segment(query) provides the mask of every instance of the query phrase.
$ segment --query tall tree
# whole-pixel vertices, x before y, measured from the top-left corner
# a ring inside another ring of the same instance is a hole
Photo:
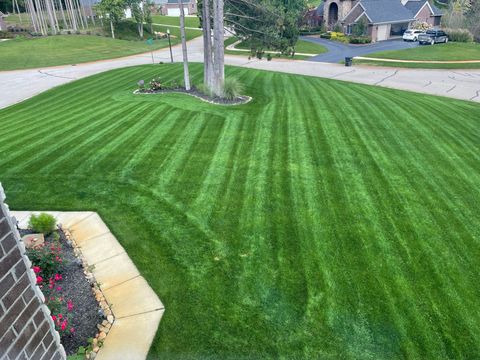
[[[124,11],[125,7],[125,0],[103,0],[97,5],[97,10],[105,17],[109,19],[112,38],[115,38],[115,26],[123,19],[125,15]]]
[[[188,63],[188,59],[186,39],[185,26],[185,13],[184,9],[183,2],[184,1],[180,0],[177,2],[179,3],[180,11],[180,29],[181,35],[182,49],[184,68],[184,77],[185,87],[187,91],[191,89]]]
[[[144,24],[145,20],[144,11],[144,1],[142,0],[126,0],[126,4],[131,10],[134,19],[137,25],[137,30],[140,38],[143,39],[144,35]]]
[[[211,89],[215,95],[219,96],[223,96],[223,89],[225,77],[224,66],[224,0],[213,0],[213,7],[214,29],[213,38],[214,36],[214,48],[213,53],[214,57],[213,68],[213,73],[214,77],[212,81],[213,85]]]

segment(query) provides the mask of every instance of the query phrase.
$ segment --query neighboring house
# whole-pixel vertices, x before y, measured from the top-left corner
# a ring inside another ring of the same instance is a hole
[[[351,34],[356,23],[364,16],[368,24],[367,35],[371,36],[372,41],[379,41],[386,40],[392,37],[402,35],[405,30],[411,27],[416,23],[427,23],[432,26],[439,26],[442,14],[440,10],[426,0],[342,0],[326,0],[318,9],[322,8],[324,16],[324,21],[328,28],[332,29],[336,24],[340,24],[346,34]]]
[[[320,12],[320,7],[317,8],[309,9],[304,13],[302,24],[311,28],[320,27],[323,22],[323,7]]]
[[[161,14],[169,16],[179,16],[180,14],[179,0],[169,0],[161,6]],[[182,2],[183,4],[185,15],[193,15],[197,13],[197,5],[196,0],[183,0]]]

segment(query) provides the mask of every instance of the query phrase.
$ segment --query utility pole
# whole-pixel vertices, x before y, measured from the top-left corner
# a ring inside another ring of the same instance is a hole
[[[168,27],[167,29],[167,35],[169,44],[169,48],[170,52],[171,63],[173,63],[173,57],[171,41],[170,33],[170,29]]]

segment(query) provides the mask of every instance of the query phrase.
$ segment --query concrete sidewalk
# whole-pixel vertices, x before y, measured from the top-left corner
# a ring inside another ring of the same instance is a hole
[[[449,97],[480,102],[480,70],[434,70],[365,66],[346,67],[340,64],[274,59],[270,61],[253,59],[249,60],[243,56],[225,55],[225,64],[249,68],[312,76],[347,81]],[[117,68],[152,63],[151,53],[146,53],[123,58],[74,65],[70,65],[47,68],[0,72],[0,109],[24,100],[56,86],[95,74]],[[196,38],[188,43],[189,53],[189,60],[193,62],[203,62],[202,38]],[[170,56],[168,48],[154,52],[155,62],[170,62]],[[182,61],[181,47],[177,45],[173,48],[174,62]]]

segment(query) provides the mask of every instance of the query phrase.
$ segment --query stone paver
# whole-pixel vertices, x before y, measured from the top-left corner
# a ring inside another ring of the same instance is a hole
[[[142,360],[146,358],[150,347],[165,309],[161,301],[139,272],[125,251],[96,212],[72,212],[42,211],[53,215],[62,226],[71,232],[89,265],[93,265],[93,273],[97,281],[101,284],[101,288],[107,302],[112,305],[112,310],[115,320],[102,348],[96,356],[97,360]],[[12,211],[12,215],[19,221],[19,227],[25,227],[31,214],[41,212],[19,211]]]
[[[145,334],[155,334],[157,328],[163,314],[163,310],[157,311],[124,318],[116,319],[114,325],[107,337],[107,340],[95,359],[98,360],[143,360],[148,352],[151,344],[145,340]],[[133,332],[132,329],[139,329]]]

